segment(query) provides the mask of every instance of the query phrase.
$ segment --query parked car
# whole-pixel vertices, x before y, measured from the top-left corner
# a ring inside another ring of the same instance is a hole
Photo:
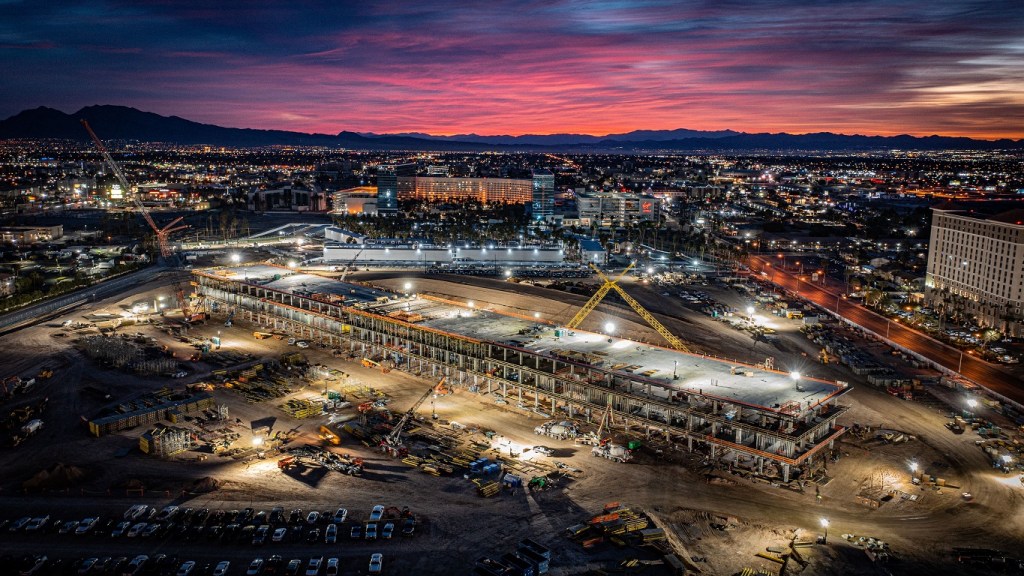
[[[325,530],[325,544],[335,544],[337,539],[337,524],[332,523],[327,526]]]
[[[316,524],[319,518],[320,514],[319,512],[314,510],[314,511],[309,512],[306,518],[306,522],[311,525]]]
[[[377,537],[377,523],[370,523],[366,525],[365,535],[365,539],[370,540],[375,540]]]
[[[146,565],[149,559],[149,557],[145,555],[139,555],[134,558],[131,561],[125,568],[122,573],[122,576],[137,576],[143,569]]]
[[[301,571],[302,561],[299,559],[293,559],[288,562],[285,568],[284,572],[285,576],[298,576],[300,569]]]
[[[383,557],[381,553],[375,553],[371,555],[369,563],[368,572],[372,574],[378,574],[382,572],[382,563]]]
[[[319,576],[320,569],[323,562],[323,558],[321,557],[319,558],[312,558],[310,559],[306,569],[305,576]]]
[[[334,558],[332,557],[327,560],[325,571],[325,576],[337,576],[339,569],[339,562],[338,558]]]
[[[212,573],[212,576],[225,576],[230,568],[230,561],[221,561],[217,564]]]
[[[395,527],[393,522],[389,522],[384,525],[381,533],[381,537],[385,539],[391,539],[393,535],[394,529]]]
[[[127,537],[132,538],[139,536],[142,531],[146,529],[148,523],[140,522],[135,524],[129,529],[127,533]]]
[[[195,561],[190,560],[181,564],[177,572],[176,576],[191,576],[195,569],[196,563]]]
[[[287,534],[287,528],[281,527],[274,530],[272,537],[272,542],[282,542]]]
[[[347,509],[343,508],[338,508],[333,517],[333,523],[339,524],[344,523],[347,517]]]
[[[246,576],[259,576],[263,569],[264,562],[264,558],[254,558],[251,562],[246,572]]]
[[[384,513],[384,506],[380,505],[375,505],[372,510],[369,519],[370,522],[374,522],[379,521],[382,517]]]

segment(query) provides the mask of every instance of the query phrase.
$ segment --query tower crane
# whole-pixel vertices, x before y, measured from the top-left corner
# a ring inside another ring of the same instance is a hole
[[[162,227],[158,226],[145,206],[136,194],[131,193],[131,188],[123,172],[106,147],[84,118],[79,121],[87,131],[96,147],[122,187],[126,194],[130,196],[134,204],[156,236],[161,258],[165,264],[170,264],[174,255],[173,249],[169,242],[170,234],[187,228],[187,225],[180,224],[184,217],[178,217]],[[176,280],[173,285],[176,300],[187,322],[193,320],[193,312],[185,295],[185,291],[181,282]]]
[[[588,264],[605,283],[598,290],[566,325],[567,328],[573,329],[578,327],[584,320],[600,303],[610,290],[615,290],[630,307],[653,328],[666,339],[673,348],[685,352],[690,351],[683,341],[673,334],[659,321],[637,301],[626,292],[618,283],[637,263],[633,262],[623,270],[620,275],[613,280],[609,278],[592,263]]]
[[[384,439],[383,446],[396,452],[400,451],[402,444],[401,436],[405,427],[413,416],[415,412],[432,394],[440,393],[447,378],[443,376],[437,384],[432,386],[414,403],[393,428]]]

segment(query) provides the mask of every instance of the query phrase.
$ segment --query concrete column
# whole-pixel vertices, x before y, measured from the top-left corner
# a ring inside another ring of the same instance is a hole
[[[785,482],[789,482],[790,472],[790,464],[786,463],[782,465],[783,471],[783,481]]]

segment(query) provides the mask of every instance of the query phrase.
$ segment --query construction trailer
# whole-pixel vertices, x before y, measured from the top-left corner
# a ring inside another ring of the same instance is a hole
[[[586,330],[586,321],[573,330],[513,311],[483,310],[465,303],[420,294],[406,295],[270,265],[248,265],[192,271],[198,290],[207,306],[215,302],[221,310],[234,309],[234,319],[251,322],[267,332],[282,332],[332,348],[347,357],[387,360],[389,366],[435,381],[446,376],[448,386],[499,396],[525,409],[592,423],[608,411],[610,420],[633,433],[663,440],[687,451],[703,450],[713,459],[733,457],[756,473],[777,468],[782,481],[818,462],[846,430],[836,422],[847,410],[838,400],[850,390],[849,385],[802,376],[794,380],[789,373],[750,363],[737,372],[737,363]],[[416,315],[416,323],[398,318],[396,310]]]

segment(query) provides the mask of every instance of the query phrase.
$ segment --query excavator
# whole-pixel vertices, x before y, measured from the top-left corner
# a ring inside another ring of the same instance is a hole
[[[416,411],[431,395],[440,394],[440,390],[445,390],[444,385],[446,381],[446,377],[442,377],[438,383],[430,387],[409,409],[401,418],[383,440],[381,445],[383,450],[395,456],[402,456],[408,452],[402,442],[402,434],[406,426]]]

